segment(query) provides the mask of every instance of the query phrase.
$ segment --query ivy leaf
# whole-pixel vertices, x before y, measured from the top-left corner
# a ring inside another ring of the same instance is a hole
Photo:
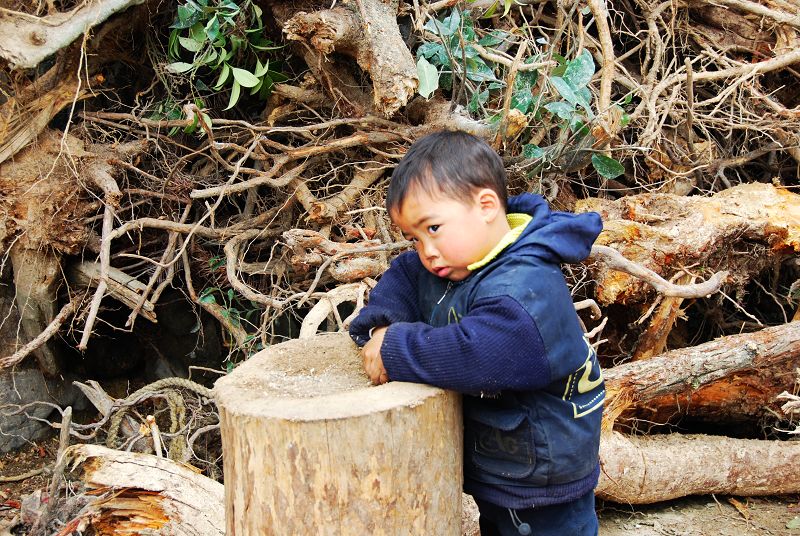
[[[238,81],[234,80],[228,105],[223,111],[231,109],[237,102],[239,98],[240,94],[241,87]]]
[[[430,59],[436,56],[439,52],[444,50],[444,47],[440,43],[430,42],[426,42],[419,46],[416,53],[417,57],[421,56]]]
[[[206,25],[205,30],[208,40],[213,42],[219,36],[220,32],[220,27],[219,20],[215,14],[209,21]]]
[[[468,110],[473,113],[475,113],[479,110],[482,105],[486,103],[489,97],[489,89],[482,91],[473,93],[473,94],[468,104]]]
[[[200,297],[198,301],[202,304],[216,304],[216,300],[215,297],[212,292],[203,292]]]
[[[511,106],[524,114],[528,112],[533,101],[532,88],[536,81],[538,74],[536,70],[527,72],[518,72],[514,80],[514,87],[511,100]]]
[[[498,45],[506,41],[509,35],[505,32],[500,30],[493,30],[478,41],[478,45],[479,44],[485,47],[490,47]]]
[[[568,64],[563,75],[564,80],[576,89],[583,88],[587,86],[594,74],[595,70],[594,61],[590,52],[584,48],[580,55],[566,63]]]
[[[253,75],[260,79],[267,73],[269,66],[269,61],[267,58],[266,64],[262,64],[259,59],[257,59],[256,68]]]
[[[524,158],[529,159],[539,159],[545,157],[546,151],[538,146],[534,144],[527,144],[523,146],[523,154]]]
[[[421,56],[417,62],[417,72],[419,80],[418,93],[426,99],[428,99],[439,86],[439,74],[437,68],[426,60],[424,56]]]
[[[493,70],[480,58],[467,58],[466,65],[466,75],[469,80],[476,82],[488,82],[497,80]]]
[[[451,36],[457,32],[461,25],[461,17],[458,9],[453,9],[452,13],[443,20],[433,19],[430,20],[425,24],[424,29],[429,31],[434,34],[442,37]]]
[[[578,104],[578,97],[570,84],[561,77],[557,76],[551,76],[550,81],[562,98],[574,106]]]
[[[202,49],[203,43],[199,42],[189,37],[179,37],[178,39],[181,46],[187,50],[193,52],[197,52]]]
[[[625,172],[625,168],[617,160],[599,153],[594,153],[591,158],[592,164],[596,171],[603,177],[607,179],[613,179],[621,175]]]
[[[584,108],[587,112],[591,119],[594,115],[591,109],[591,105],[590,105],[592,97],[590,90],[586,87],[582,87],[575,92],[578,97],[578,104]]]
[[[217,90],[221,89],[227,80],[230,74],[230,67],[228,63],[223,63],[221,71],[216,83],[213,87],[213,89]]]
[[[554,102],[544,105],[544,108],[548,111],[558,116],[559,118],[567,120],[571,118],[575,110],[574,106],[567,102],[563,101]]]
[[[193,69],[194,65],[189,63],[183,62],[174,62],[166,65],[166,69],[170,72],[178,74],[186,72]]]
[[[258,78],[250,72],[244,69],[239,68],[235,67],[231,67],[232,73],[235,79],[242,87],[249,88],[256,86],[259,82]]]

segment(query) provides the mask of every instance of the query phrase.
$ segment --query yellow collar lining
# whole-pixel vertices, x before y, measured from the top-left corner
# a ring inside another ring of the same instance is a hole
[[[503,251],[507,247],[516,241],[520,236],[525,228],[532,219],[532,216],[522,213],[513,213],[505,215],[511,228],[492,249],[485,257],[478,261],[467,266],[468,270],[473,271],[486,265]]]

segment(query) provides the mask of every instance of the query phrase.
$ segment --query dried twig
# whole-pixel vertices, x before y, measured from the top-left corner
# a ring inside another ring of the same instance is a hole
[[[714,274],[703,283],[684,285],[677,285],[664,279],[652,270],[628,260],[613,248],[600,245],[593,245],[591,252],[591,257],[601,260],[612,269],[624,272],[634,276],[648,283],[663,295],[687,298],[696,298],[707,297],[719,290],[728,276],[728,271],[721,271]]]
[[[42,332],[11,355],[0,359],[0,369],[14,366],[19,363],[32,352],[44,344],[57,333],[64,321],[73,315],[77,307],[83,299],[83,295],[76,295],[67,303],[63,306],[59,312]]]

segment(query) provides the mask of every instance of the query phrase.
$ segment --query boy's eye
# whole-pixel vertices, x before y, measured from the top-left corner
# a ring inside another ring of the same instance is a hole
[[[428,230],[430,233],[434,233],[438,230],[440,226],[438,225],[430,225],[429,227],[428,225]]]

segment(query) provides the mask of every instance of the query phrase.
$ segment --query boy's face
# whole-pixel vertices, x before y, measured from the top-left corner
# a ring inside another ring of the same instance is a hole
[[[399,227],[406,238],[414,242],[415,248],[424,267],[436,276],[454,281],[461,281],[471,273],[466,267],[485,257],[499,240],[497,233],[492,224],[497,215],[497,207],[484,202],[485,193],[495,194],[489,190],[483,190],[476,192],[471,202],[467,203],[461,200],[444,197],[441,193],[432,195],[419,188],[413,188],[405,198],[399,210],[392,212],[391,216],[394,223]]]

